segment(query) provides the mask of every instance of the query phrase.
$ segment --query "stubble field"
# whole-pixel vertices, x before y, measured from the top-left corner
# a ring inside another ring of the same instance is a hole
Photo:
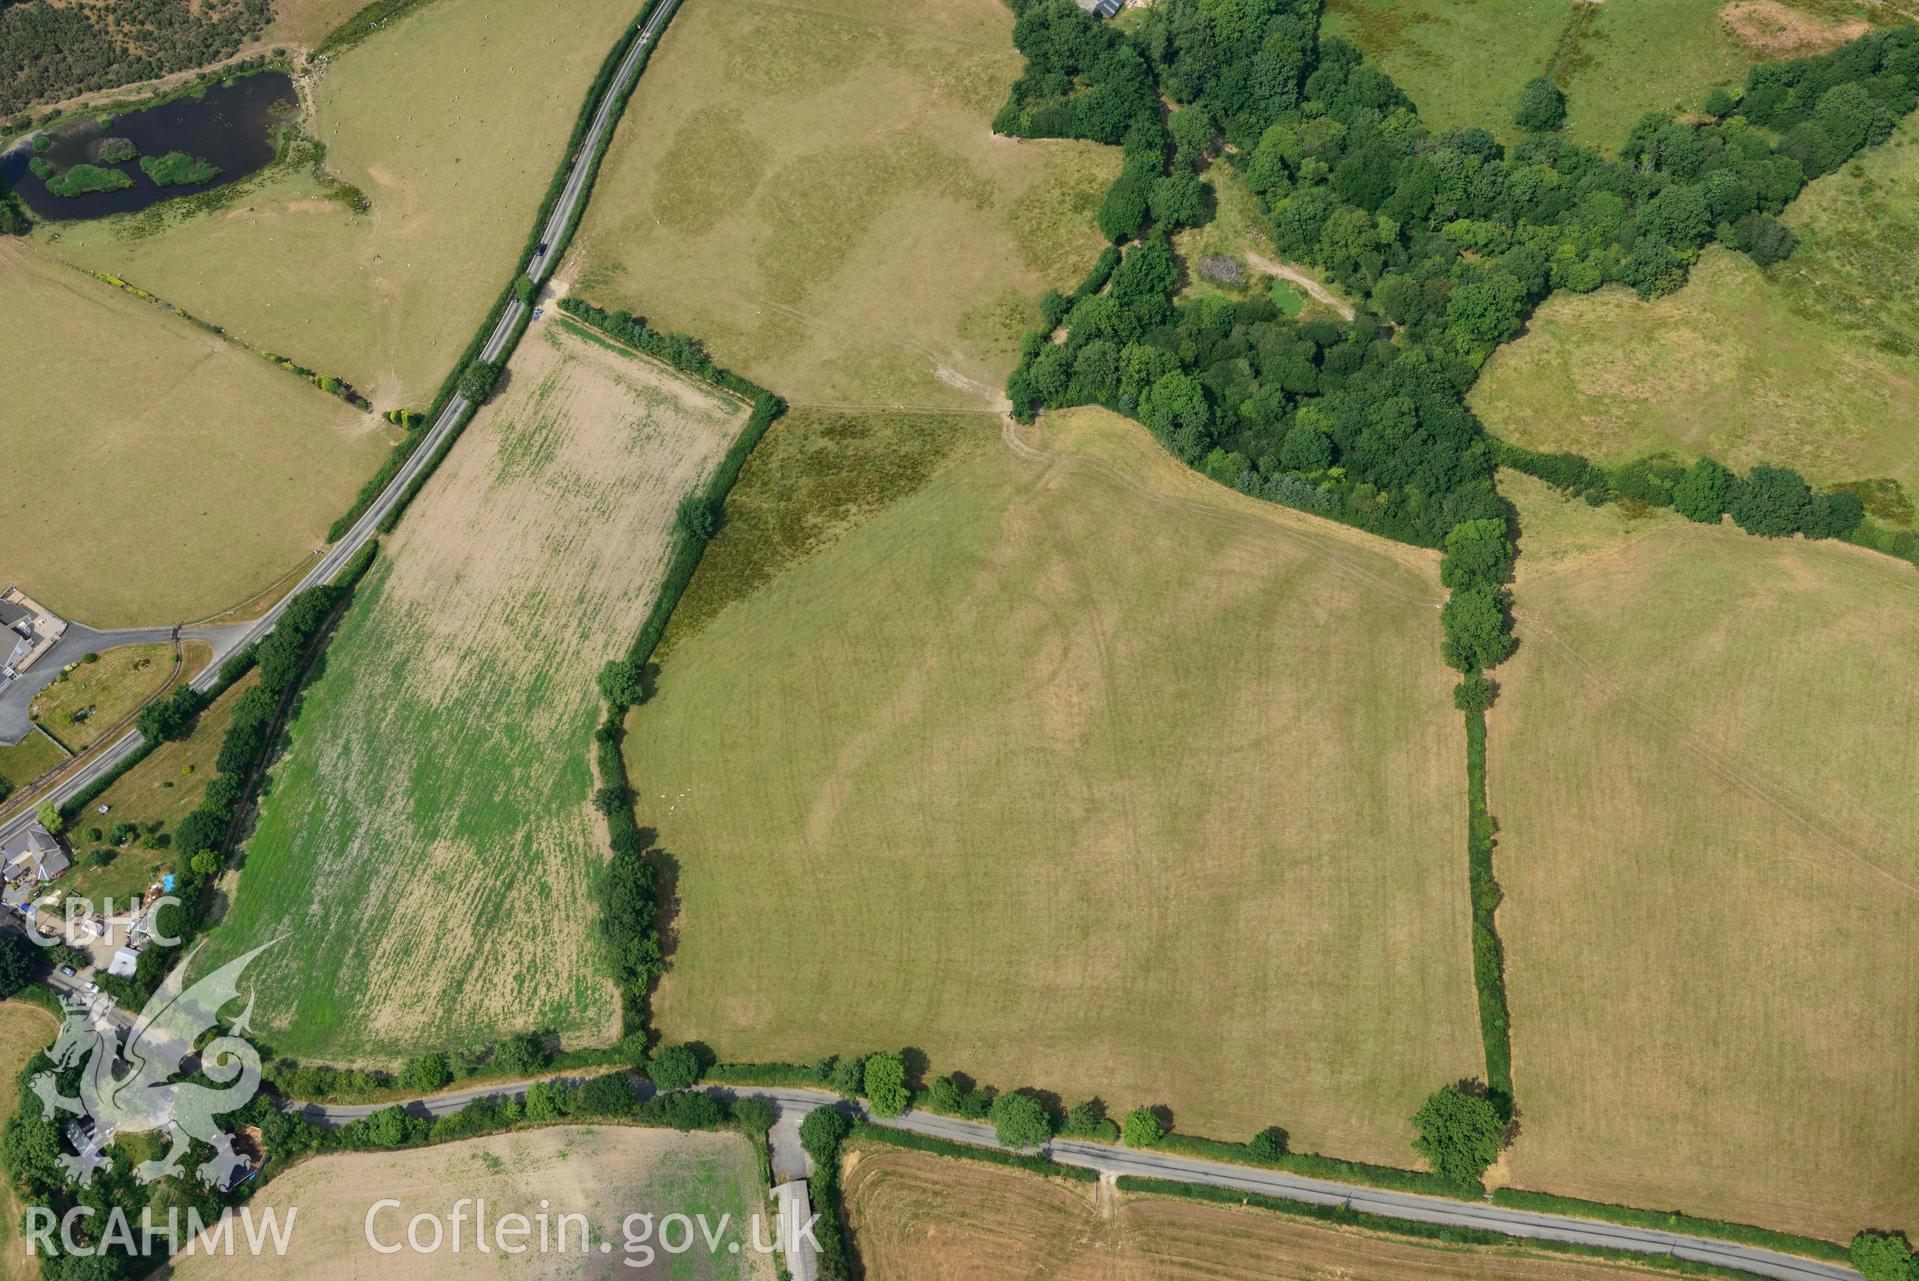
[[[1919,1230],[1919,1085],[1910,1048],[1919,1037],[1919,955],[1907,926],[1919,891],[1913,779],[1919,772],[1910,676],[1919,660],[1919,576],[1900,562],[1842,545],[1763,540],[1662,515],[1627,522],[1618,511],[1564,503],[1535,482],[1507,477],[1526,532],[1515,591],[1519,653],[1499,671],[1502,696],[1490,716],[1490,804],[1502,827],[1499,869],[1522,1129],[1509,1166],[1520,1186],[1775,1226],[1843,1241],[1863,1225]]]
[[[273,1276],[284,1281],[344,1281],[376,1275],[418,1281],[543,1277],[588,1281],[638,1278],[680,1281],[772,1281],[771,1260],[751,1249],[750,1216],[761,1209],[758,1172],[752,1150],[739,1135],[606,1127],[569,1126],[514,1133],[403,1152],[323,1155],[282,1174],[251,1202],[254,1214],[299,1207],[292,1247],[273,1264]],[[728,1230],[716,1256],[699,1245],[691,1252],[647,1260],[639,1241],[629,1248],[624,1218],[633,1213],[704,1215],[711,1226],[728,1214]],[[508,1214],[524,1215],[534,1230],[520,1245],[536,1247],[542,1214],[551,1230],[548,1252],[505,1256],[489,1234],[490,1254],[476,1249],[470,1203],[460,1252],[454,1252],[448,1218],[460,1198],[484,1199],[489,1232]],[[366,1240],[368,1209],[382,1197],[402,1202],[373,1218],[373,1232],[383,1245],[405,1242],[408,1219],[423,1213],[438,1217],[448,1235],[437,1253],[376,1254]],[[260,1264],[243,1250],[231,1257],[199,1255],[180,1261],[171,1273],[182,1281],[234,1281],[260,1276]],[[576,1218],[560,1228],[562,1214],[583,1215],[590,1232]]]
[[[1407,1117],[1431,1088],[1482,1070],[1467,955],[1461,739],[1438,654],[1436,558],[1238,496],[1181,467],[1138,427],[1101,410],[1051,414],[1009,448],[982,417],[975,443],[909,493],[742,596],[737,573],[688,593],[702,624],[664,659],[657,696],[634,713],[626,745],[640,812],[677,864],[677,945],[654,1011],[667,1040],[703,1039],[724,1059],[809,1061],[823,1054],[909,1046],[991,1084],[1170,1106],[1180,1129],[1235,1138],[1282,1123],[1301,1147],[1409,1163]],[[696,605],[706,589],[727,594],[717,612]],[[735,493],[755,493],[754,458]]]
[[[435,0],[330,61],[314,88],[313,132],[326,144],[326,168],[370,199],[370,213],[355,213],[304,169],[284,164],[226,190],[210,212],[192,212],[200,200],[160,206],[146,214],[57,227],[60,254],[91,268],[117,274],[249,341],[354,384],[382,409],[400,405],[423,410],[506,282],[600,61],[639,10],[639,0]]]
[[[303,698],[249,844],[235,902],[211,949],[226,957],[286,933],[290,937],[260,960],[261,1031],[277,1052],[331,1061],[390,1062],[426,1048],[480,1047],[504,1032],[539,1029],[558,1033],[570,1044],[608,1042],[617,1032],[616,1000],[598,955],[592,887],[605,853],[604,831],[589,805],[591,736],[600,707],[594,678],[602,663],[623,653],[658,590],[677,500],[707,476],[745,417],[741,404],[653,365],[577,337],[551,320],[523,341],[510,385],[473,421],[359,589]]]
[[[1884,477],[1900,480],[1908,497],[1919,497],[1919,435],[1909,425],[1919,373],[1919,128],[1907,121],[1886,145],[1869,150],[1844,171],[1816,181],[1784,216],[1802,240],[1792,257],[1765,270],[1729,250],[1708,249],[1685,288],[1648,304],[1621,288],[1548,300],[1520,339],[1495,353],[1470,399],[1477,413],[1496,434],[1542,450],[1572,449],[1611,463],[1664,450],[1689,458],[1706,452],[1742,469],[1760,461],[1793,467],[1820,484]]]
[[[1058,1281],[1516,1281],[1605,1281],[1658,1274],[1632,1267],[1570,1261],[1539,1251],[1458,1247],[1330,1227],[1265,1211],[1110,1191],[979,1163],[882,1148],[860,1148],[844,1194],[855,1241],[870,1281],[1011,1281],[1043,1276]]]
[[[99,627],[154,625],[205,617],[253,595],[283,575],[322,539],[329,524],[379,465],[393,438],[385,425],[175,316],[61,265],[54,248],[0,242],[0,276],[7,302],[0,310],[0,403],[7,404],[7,472],[22,479],[0,498],[0,542],[8,548],[2,577],[62,615]]]
[[[582,295],[648,315],[658,325],[702,336],[720,360],[797,402],[978,408],[996,398],[1044,291],[1082,278],[1101,247],[1093,215],[1118,166],[1118,149],[1070,141],[1018,142],[991,134],[990,122],[1022,65],[1011,41],[1012,13],[998,0],[962,0],[931,8],[886,0],[836,0],[804,8],[762,0],[714,0],[677,14],[615,137],[566,275]]]

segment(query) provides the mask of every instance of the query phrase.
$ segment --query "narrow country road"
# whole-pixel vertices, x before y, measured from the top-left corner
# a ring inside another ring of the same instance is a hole
[[[359,549],[376,536],[380,525],[475,406],[456,392],[405,463],[358,521],[275,606],[254,623],[210,630],[198,638],[211,640],[215,651],[212,663],[190,683],[202,693],[214,684],[223,660],[270,633],[294,596],[333,577]],[[636,77],[644,57],[676,9],[680,0],[662,0],[638,35],[603,94],[590,127],[574,155],[561,195],[540,234],[540,249],[534,253],[524,274],[536,284],[544,282],[565,246],[563,240],[581,206],[593,168],[616,123],[617,109]],[[61,805],[139,750],[144,742],[136,730],[127,732],[43,798]],[[510,298],[479,357],[492,363],[508,356],[527,308],[515,297]],[[10,837],[33,821],[33,806],[23,806],[14,816],[0,823],[0,840]]]
[[[1576,1244],[1672,1257],[1734,1269],[1778,1281],[1861,1281],[1858,1273],[1844,1266],[1701,1236],[1392,1191],[1289,1174],[1281,1171],[1056,1137],[1040,1150],[1060,1163],[1112,1174],[1187,1182],[1323,1206],[1335,1206],[1415,1222],[1481,1229],[1518,1238]],[[980,1147],[999,1148],[991,1125],[913,1110],[898,1118],[875,1118],[861,1106],[858,1111],[874,1124]],[[780,1115],[774,1131],[796,1137],[797,1120],[819,1106],[853,1107],[831,1092],[793,1087],[722,1089],[729,1095],[767,1099]],[[403,1104],[416,1115],[438,1116],[456,1112],[479,1097],[523,1097],[528,1081],[461,1090]],[[342,1125],[391,1105],[292,1104],[287,1109],[323,1127]],[[775,1160],[784,1175],[798,1175],[804,1171],[804,1156],[776,1143]],[[637,1085],[643,1096],[651,1087]]]
[[[90,653],[100,654],[123,646],[170,643],[174,638],[174,628],[162,627],[99,630],[71,621],[64,636],[25,673],[0,688],[0,747],[18,743],[30,732],[33,724],[28,714],[32,701],[58,678],[63,668]],[[234,624],[218,627],[181,627],[177,638],[182,642],[197,641],[208,643],[217,655],[231,650],[231,639],[244,632],[246,624]]]

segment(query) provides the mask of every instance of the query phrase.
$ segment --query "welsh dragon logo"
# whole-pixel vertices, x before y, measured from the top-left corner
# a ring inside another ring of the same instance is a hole
[[[269,943],[229,962],[188,988],[185,977],[198,945],[174,968],[128,1029],[123,1049],[119,1024],[126,1019],[106,994],[75,995],[62,999],[68,1013],[49,1056],[61,1070],[85,1060],[78,1099],[59,1094],[56,1071],[41,1072],[31,1080],[49,1120],[61,1111],[92,1119],[98,1135],[165,1131],[171,1143],[167,1154],[134,1166],[134,1178],[143,1185],[181,1172],[191,1138],[212,1146],[215,1156],[195,1169],[201,1182],[221,1188],[245,1163],[215,1118],[244,1106],[256,1094],[262,1074],[258,1053],[240,1034],[249,1031],[253,994],[238,1019],[198,1051],[199,1070],[224,1089],[175,1079],[202,1034],[216,1026],[219,1009],[239,996],[240,975]],[[113,1162],[96,1142],[77,1154],[60,1155],[69,1182],[88,1185],[96,1171]]]

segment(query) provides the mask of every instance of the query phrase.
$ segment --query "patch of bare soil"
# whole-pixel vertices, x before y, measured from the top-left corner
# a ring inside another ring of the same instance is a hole
[[[1750,49],[1768,58],[1800,57],[1830,50],[1857,38],[1869,29],[1869,24],[1860,18],[1834,22],[1814,14],[1795,9],[1778,0],[1734,0],[1721,9],[1721,18],[1732,34]]]

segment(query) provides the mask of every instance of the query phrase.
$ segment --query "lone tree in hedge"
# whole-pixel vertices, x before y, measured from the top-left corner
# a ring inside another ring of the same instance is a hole
[[[659,1046],[647,1063],[647,1075],[661,1091],[668,1092],[689,1087],[699,1080],[702,1070],[694,1050],[687,1044]]]
[[[1693,464],[1673,487],[1674,508],[1688,519],[1699,523],[1718,524],[1725,513],[1728,494],[1733,478],[1726,468],[1710,457],[1702,457]]]
[[[1285,1130],[1274,1125],[1261,1131],[1252,1138],[1249,1147],[1252,1155],[1260,1160],[1273,1161],[1288,1153],[1289,1137]]]
[[[1912,1281],[1919,1276],[1919,1262],[1904,1234],[1875,1231],[1860,1231],[1852,1240],[1849,1251],[1850,1261],[1866,1281]]]
[[[503,1072],[516,1075],[539,1070],[547,1065],[550,1057],[545,1041],[536,1033],[519,1033],[508,1037],[495,1048],[492,1057],[493,1066]]]
[[[447,1056],[443,1053],[435,1051],[423,1055],[411,1061],[402,1072],[403,1084],[422,1093],[432,1093],[451,1083],[454,1078]]]
[[[1022,1093],[1010,1092],[997,1096],[988,1114],[994,1125],[998,1142],[1009,1148],[1031,1148],[1040,1146],[1053,1136],[1052,1119],[1044,1106],[1037,1099]]]
[[[604,699],[617,707],[632,707],[644,700],[644,685],[641,670],[632,663],[619,660],[610,660],[603,666],[599,675],[599,686]]]
[[[882,1117],[896,1117],[905,1112],[912,1098],[905,1083],[906,1073],[903,1058],[899,1053],[881,1052],[867,1056],[863,1065],[864,1093],[875,1114]]]
[[[1126,1147],[1146,1148],[1156,1145],[1165,1134],[1153,1111],[1146,1107],[1136,1107],[1126,1115],[1122,1129],[1122,1140]]]
[[[1442,608],[1441,621],[1444,634],[1443,653],[1446,662],[1458,670],[1468,673],[1496,665],[1511,655],[1517,645],[1507,625],[1506,613],[1507,599],[1503,591],[1489,586],[1480,586],[1455,591]]]
[[[1543,77],[1534,77],[1526,82],[1520,93],[1513,118],[1516,125],[1529,132],[1547,132],[1559,129],[1567,116],[1565,95],[1549,80]]]
[[[680,501],[676,515],[676,525],[681,532],[702,542],[710,540],[718,530],[720,516],[715,506],[702,495],[688,494]]]
[[[1465,1187],[1477,1185],[1486,1169],[1496,1160],[1503,1144],[1504,1125],[1494,1104],[1484,1096],[1468,1093],[1455,1084],[1433,1092],[1411,1119],[1420,1133],[1413,1145],[1443,1180]]]
[[[476,360],[469,363],[459,379],[458,393],[475,406],[484,404],[491,396],[497,385],[503,366],[498,362]]]
[[[840,1144],[850,1131],[850,1122],[836,1107],[823,1106],[813,1110],[804,1118],[800,1127],[800,1140],[805,1151],[823,1171],[833,1168]]]

